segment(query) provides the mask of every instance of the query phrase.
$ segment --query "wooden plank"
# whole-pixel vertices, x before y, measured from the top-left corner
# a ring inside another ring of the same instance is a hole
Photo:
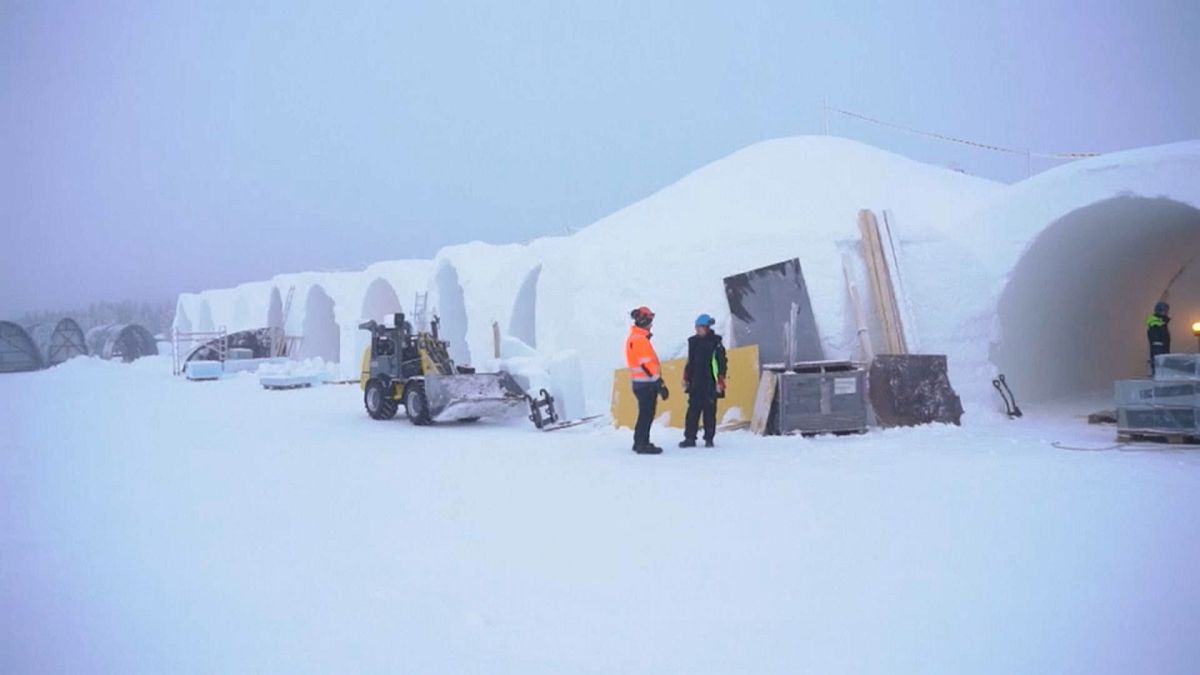
[[[771,410],[776,394],[779,374],[771,371],[763,371],[760,375],[758,388],[755,397],[753,410],[750,422],[750,432],[759,435],[764,435],[767,431],[767,426]]]
[[[908,350],[904,339],[903,326],[877,219],[872,211],[864,209],[859,212],[859,222],[865,262],[866,261],[876,305],[884,335],[885,347],[890,354],[906,354]]]

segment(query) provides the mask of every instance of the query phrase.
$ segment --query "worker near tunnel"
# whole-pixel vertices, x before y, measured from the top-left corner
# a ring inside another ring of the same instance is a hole
[[[662,448],[650,442],[650,429],[655,416],[658,396],[667,401],[670,392],[662,380],[661,363],[651,343],[651,329],[655,314],[647,307],[643,306],[632,310],[630,314],[633,321],[625,346],[625,354],[634,395],[637,401],[638,413],[634,431],[633,451],[639,454],[661,454]]]
[[[1146,318],[1146,322],[1150,356],[1150,374],[1154,377],[1156,368],[1155,359],[1159,355],[1171,353],[1171,338],[1169,326],[1171,319],[1169,315],[1169,304],[1161,301],[1155,305],[1154,312]]]
[[[685,420],[685,436],[678,446],[686,448],[696,446],[700,422],[703,417],[705,447],[713,447],[716,428],[716,411],[718,399],[723,398],[725,393],[725,380],[727,372],[727,359],[721,336],[714,331],[715,320],[709,314],[701,314],[696,319],[694,326],[695,334],[688,339],[688,356],[683,375],[683,387],[688,396],[688,405]]]

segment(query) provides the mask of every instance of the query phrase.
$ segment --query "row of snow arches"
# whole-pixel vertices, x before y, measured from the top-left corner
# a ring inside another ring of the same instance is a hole
[[[75,356],[89,354],[88,346],[83,332],[77,322],[69,318],[63,318],[52,326],[48,324],[36,324],[27,329],[13,322],[0,321],[0,373],[32,371],[59,364]]]
[[[130,361],[140,357],[158,353],[156,340],[144,327],[136,324],[114,324],[94,327],[85,334],[78,323],[70,318],[64,318],[53,324],[37,324],[26,328],[12,322],[0,321],[0,373],[33,371],[56,365],[76,356],[92,354],[103,358]]]

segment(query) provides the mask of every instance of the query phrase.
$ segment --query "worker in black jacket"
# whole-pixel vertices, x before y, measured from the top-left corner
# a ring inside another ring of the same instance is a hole
[[[724,398],[727,367],[726,353],[721,337],[712,330],[715,320],[707,314],[701,314],[695,321],[695,334],[688,339],[688,357],[683,376],[683,386],[688,395],[688,404],[685,422],[685,437],[679,447],[695,447],[700,419],[703,415],[705,447],[712,447],[716,429],[716,410],[718,398]]]
[[[1151,376],[1155,375],[1155,356],[1170,353],[1171,345],[1169,306],[1166,302],[1157,302],[1153,312],[1146,320],[1150,354],[1150,368]]]

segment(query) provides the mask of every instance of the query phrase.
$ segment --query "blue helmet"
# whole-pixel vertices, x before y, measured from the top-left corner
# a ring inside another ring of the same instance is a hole
[[[1155,304],[1154,313],[1160,315],[1166,315],[1169,311],[1169,307],[1168,303],[1159,301],[1156,305]]]
[[[701,326],[710,327],[716,324],[716,320],[706,313],[703,313],[696,317],[695,326]]]

